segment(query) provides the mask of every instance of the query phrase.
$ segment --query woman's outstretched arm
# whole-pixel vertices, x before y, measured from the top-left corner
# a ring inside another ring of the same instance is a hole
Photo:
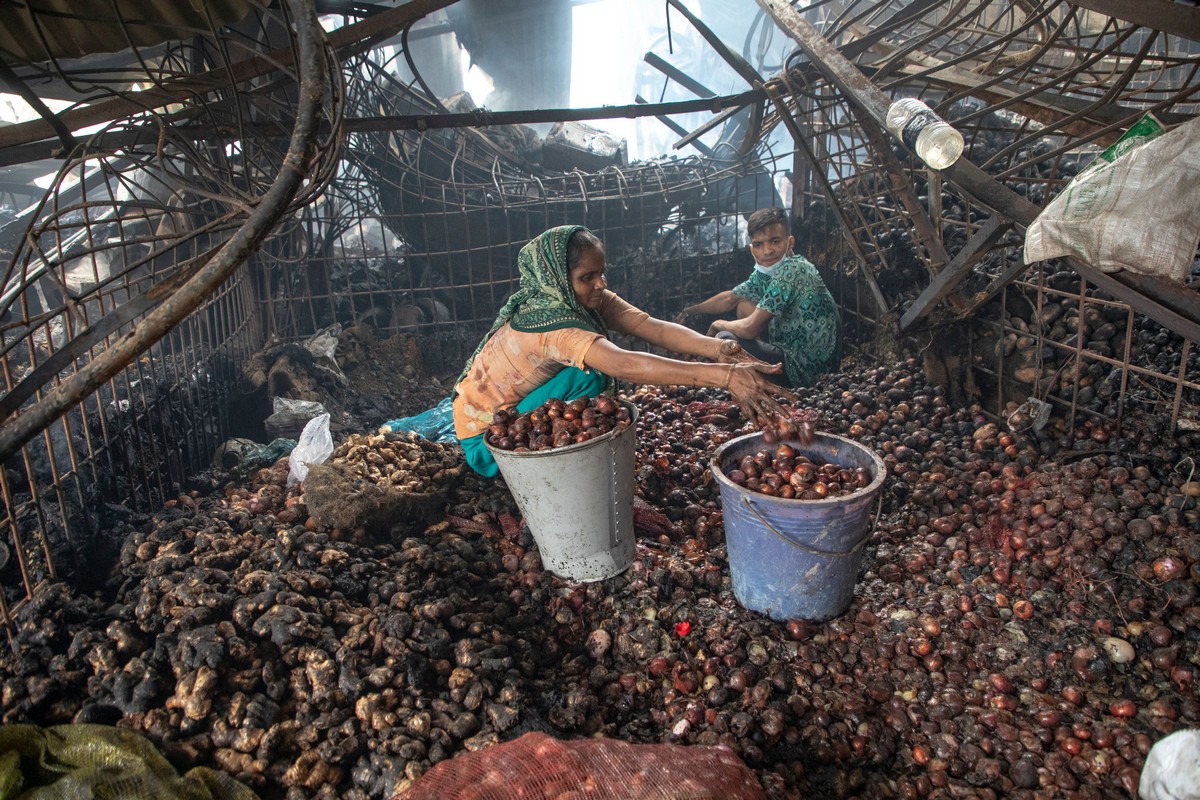
[[[795,401],[795,395],[772,382],[766,376],[778,371],[780,365],[769,365],[756,361],[740,363],[702,363],[681,361],[652,354],[624,350],[605,339],[597,339],[590,347],[585,357],[585,364],[618,379],[638,384],[703,386],[727,389],[750,418],[760,424],[772,423],[784,411],[773,395],[779,394]]]

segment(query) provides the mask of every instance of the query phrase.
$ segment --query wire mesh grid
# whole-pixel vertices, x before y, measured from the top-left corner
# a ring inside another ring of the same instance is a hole
[[[188,476],[204,469],[230,428],[229,403],[238,390],[240,366],[264,339],[253,282],[244,267],[215,282],[200,300],[185,291],[242,231],[280,175],[298,117],[300,72],[338,74],[332,52],[296,43],[324,41],[317,32],[292,39],[293,24],[317,26],[287,13],[243,6],[241,21],[212,18],[209,30],[188,28],[182,40],[135,48],[120,67],[86,70],[57,58],[27,73],[26,81],[47,80],[59,91],[83,94],[94,107],[109,102],[113,120],[72,145],[42,197],[0,230],[0,251],[7,252],[0,292],[0,361],[6,392],[0,399],[4,411],[0,573],[3,619],[46,578],[69,576],[81,582],[104,579],[89,572],[90,556],[116,544],[105,539],[121,523],[178,495]],[[307,165],[309,181],[291,200],[292,212],[312,202],[333,166],[340,129],[332,124]],[[332,120],[340,119],[340,85],[334,80],[323,97]]]
[[[1071,425],[1079,413],[1118,422],[1133,407],[1178,419],[1196,414],[1196,354],[1184,339],[1095,288],[1058,261],[1024,267],[1020,229],[1004,223],[991,233],[992,210],[924,165],[890,136],[881,148],[876,125],[851,97],[835,88],[837,69],[811,62],[798,50],[775,81],[779,113],[767,119],[768,128],[793,115],[811,137],[810,151],[823,169],[805,195],[810,219],[843,223],[845,238],[826,238],[823,257],[852,328],[878,348],[881,340],[867,334],[890,329],[952,258],[970,265],[939,306],[922,309],[922,324],[905,331],[923,339],[972,315],[984,325],[962,326],[971,343],[971,368],[985,385],[977,398],[995,414],[1030,395],[1053,401]],[[1128,127],[1150,112],[1167,125],[1190,119],[1198,109],[1200,50],[1195,23],[1182,15],[1123,13],[1131,22],[1094,10],[1106,4],[1026,0],[1014,3],[919,3],[832,1],[806,4],[802,16],[890,98],[919,97],[965,134],[965,157],[992,177],[997,193],[1012,192],[1041,208]],[[1051,293],[1065,289],[1082,297],[1082,327],[1069,331],[1030,318],[1038,308],[1063,302]],[[1091,385],[1100,371],[1127,376],[1116,385],[1121,403],[1100,397]],[[1023,298],[1024,330],[1012,327],[1010,294]],[[1002,351],[1019,339],[1021,353],[1005,362]],[[1159,388],[1134,392],[1135,382]]]
[[[674,316],[684,305],[721,288],[751,264],[738,215],[782,202],[776,185],[778,166],[791,152],[734,162],[679,158],[554,174],[537,167],[539,136],[528,127],[507,125],[482,128],[349,134],[341,167],[325,195],[304,214],[305,256],[302,260],[276,259],[267,278],[272,330],[282,338],[302,337],[329,325],[369,322],[382,332],[409,332],[427,339],[431,367],[455,373],[517,283],[516,256],[520,247],[550,226],[581,223],[597,231],[606,243],[609,284],[629,300],[658,316]],[[348,114],[360,116],[429,113],[440,103],[393,74],[394,54],[377,51],[348,63]]]

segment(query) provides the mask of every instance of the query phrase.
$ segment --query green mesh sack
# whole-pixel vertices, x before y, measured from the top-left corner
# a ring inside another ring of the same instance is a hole
[[[134,732],[109,726],[88,724],[61,725],[45,728],[30,724],[0,725],[0,800],[85,800],[89,798],[134,800],[259,800],[255,793],[225,773],[204,767],[195,767],[181,777],[149,740]]]

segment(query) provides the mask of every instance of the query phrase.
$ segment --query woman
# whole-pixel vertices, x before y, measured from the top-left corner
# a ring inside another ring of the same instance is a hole
[[[749,357],[736,342],[717,340],[673,323],[655,319],[606,289],[604,248],[597,236],[583,226],[563,226],[549,229],[522,248],[518,258],[520,289],[510,297],[456,382],[453,403],[454,427],[472,469],[485,476],[496,476],[498,468],[482,440],[496,410],[514,408],[521,414],[553,398],[566,400],[594,396],[612,388],[614,379],[644,384],[725,387],[754,421],[770,422],[781,410],[771,394],[782,391],[767,376],[781,372],[783,364],[769,365]],[[715,360],[721,363],[696,363],[622,349],[608,340],[608,331],[638,337],[652,345],[683,354]]]

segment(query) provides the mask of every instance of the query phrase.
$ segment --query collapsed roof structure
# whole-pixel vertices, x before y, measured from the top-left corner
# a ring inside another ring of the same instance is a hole
[[[511,33],[484,3],[429,0],[363,6],[293,0],[273,9],[240,0],[192,6],[163,2],[86,4],[33,0],[1,4],[0,81],[38,116],[0,129],[5,386],[1,435],[8,534],[45,554],[37,568],[23,563],[23,591],[54,570],[53,541],[103,525],[94,498],[124,495],[135,505],[158,502],[222,440],[241,365],[271,337],[300,339],[332,323],[370,320],[387,329],[411,329],[460,357],[512,286],[515,249],[547,225],[570,220],[605,229],[617,281],[635,301],[663,315],[724,280],[722,268],[736,248],[721,237],[732,219],[758,206],[790,202],[806,250],[828,273],[859,336],[879,342],[911,336],[926,342],[1004,301],[1006,286],[1070,277],[1057,288],[1084,301],[1098,291],[1123,314],[1151,319],[1174,336],[1165,366],[1137,366],[1128,345],[1090,357],[1083,341],[1063,343],[1076,376],[1092,362],[1121,369],[1122,390],[1140,374],[1160,384],[1178,420],[1197,391],[1191,343],[1200,341],[1200,300],[1193,286],[1130,269],[1108,272],[1076,257],[1031,267],[1022,256],[1023,233],[1081,169],[1147,113],[1169,127],[1194,119],[1200,87],[1200,9],[1174,0],[1021,0],[1012,3],[873,0],[758,1],[753,29],[789,40],[782,64],[739,50],[681,0],[668,0],[668,11],[740,85],[723,95],[658,51],[644,56],[650,72],[688,98],[579,109],[563,103],[563,20],[543,13],[526,18],[524,73],[496,43]],[[512,99],[524,74],[535,102],[495,111],[429,85],[443,50],[421,53],[421,43],[472,41]],[[929,169],[885,129],[887,109],[899,97],[921,97],[965,136],[964,156],[945,170]],[[673,130],[681,154],[628,162],[618,145],[589,126],[609,118],[652,118]],[[1046,398],[1066,367],[1047,365],[1027,382],[1031,394]],[[1017,334],[1004,310],[991,335],[998,355]],[[688,130],[674,120],[700,111],[708,119]],[[1036,364],[1052,361],[1053,343],[1037,343]],[[556,41],[558,49],[534,49],[532,39]],[[1081,402],[1072,392],[1063,400],[1073,415]],[[987,362],[999,377],[1005,361]]]

